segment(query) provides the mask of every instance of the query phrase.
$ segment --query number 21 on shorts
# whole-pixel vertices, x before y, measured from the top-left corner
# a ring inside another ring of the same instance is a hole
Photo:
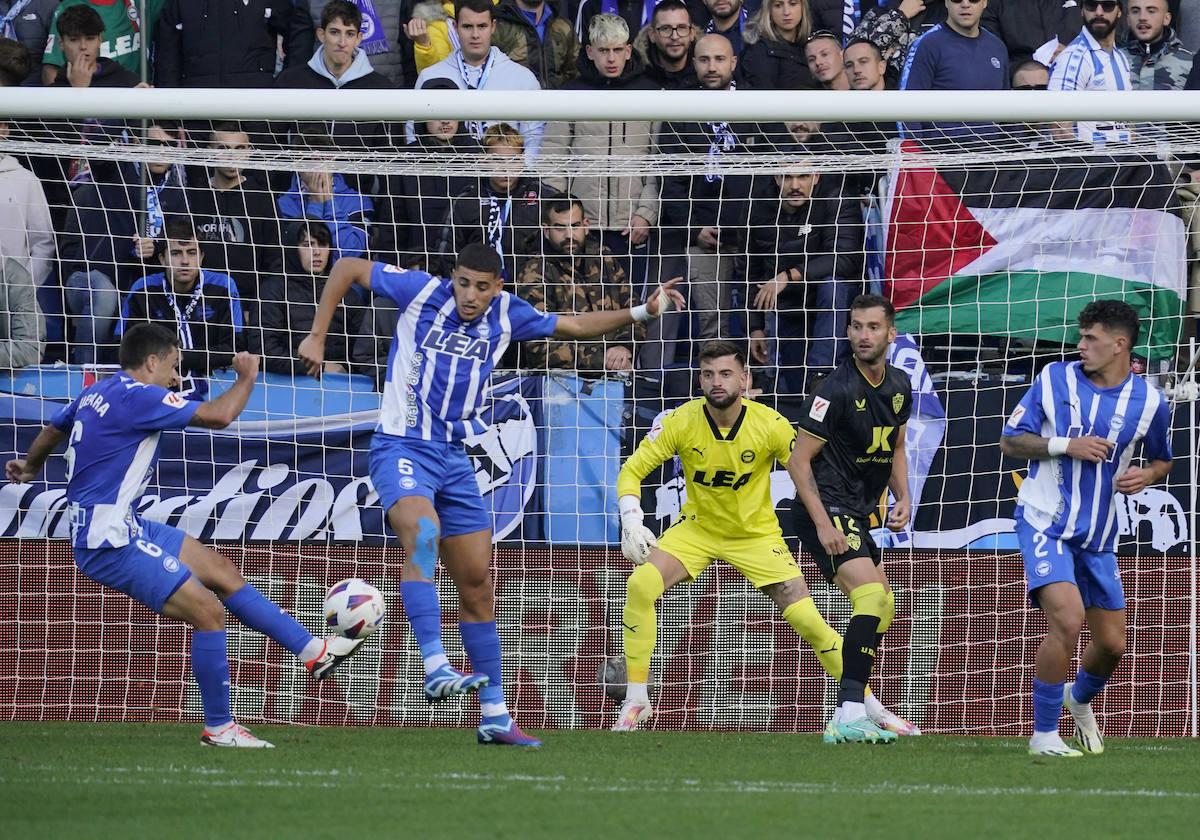
[[[1034,555],[1038,558],[1045,558],[1049,556],[1049,552],[1047,549],[1048,538],[1043,532],[1036,532],[1034,535]],[[1060,541],[1056,540],[1054,542],[1055,555],[1062,555],[1062,547]]]

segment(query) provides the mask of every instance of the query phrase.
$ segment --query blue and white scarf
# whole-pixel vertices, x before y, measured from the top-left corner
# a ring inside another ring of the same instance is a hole
[[[0,20],[0,34],[9,39],[18,40],[15,28],[14,22],[24,9],[33,0],[17,0],[6,14]]]
[[[350,0],[358,7],[362,14],[362,30],[363,39],[359,47],[369,55],[381,54],[390,52],[390,45],[373,0]]]

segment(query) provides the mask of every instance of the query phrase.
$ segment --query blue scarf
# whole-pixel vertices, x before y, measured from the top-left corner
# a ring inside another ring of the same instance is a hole
[[[361,11],[363,20],[362,25],[363,40],[360,46],[368,55],[382,54],[390,52],[390,45],[385,33],[373,0],[351,0]]]
[[[9,39],[17,40],[17,35],[15,29],[14,22],[23,10],[33,0],[17,0],[3,17],[0,21],[0,34]]]

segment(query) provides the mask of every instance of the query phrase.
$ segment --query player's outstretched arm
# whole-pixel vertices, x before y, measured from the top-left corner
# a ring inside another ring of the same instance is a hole
[[[798,497],[816,527],[818,537],[823,547],[829,555],[836,556],[844,553],[849,549],[845,537],[833,524],[820,498],[819,491],[812,469],[812,462],[824,446],[824,441],[802,431],[797,437],[796,445],[785,466],[795,485]]]
[[[674,287],[682,281],[682,277],[676,277],[658,287],[645,304],[625,310],[592,312],[574,315],[559,314],[554,336],[558,338],[583,339],[598,337],[633,323],[657,318],[674,308],[680,310],[684,309],[684,298]]]
[[[222,429],[232,424],[244,409],[256,383],[261,357],[243,351],[236,354],[233,359],[232,366],[237,375],[237,379],[232,387],[213,400],[204,403],[195,411],[188,425],[214,429]]]
[[[1112,441],[1096,436],[1088,436],[1073,438],[1058,437],[1047,438],[1028,432],[1016,435],[1006,435],[1001,438],[999,443],[1002,454],[1019,460],[1046,460],[1052,457],[1063,455],[1091,463],[1098,463],[1108,458],[1114,445]]]
[[[24,459],[14,459],[7,462],[6,467],[6,476],[9,481],[16,483],[25,483],[34,480],[40,472],[46,460],[49,456],[65,438],[66,434],[51,424],[47,424],[35,439]]]
[[[338,305],[354,284],[370,290],[373,262],[364,259],[343,257],[336,262],[326,282],[309,335],[299,345],[297,355],[311,376],[319,378],[323,368],[327,332]]]

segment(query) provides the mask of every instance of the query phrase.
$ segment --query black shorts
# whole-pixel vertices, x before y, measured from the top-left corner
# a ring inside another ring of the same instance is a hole
[[[804,550],[811,556],[826,580],[832,583],[837,570],[842,564],[851,559],[865,557],[870,558],[875,566],[880,565],[881,559],[880,551],[871,536],[869,521],[864,517],[859,517],[847,514],[831,514],[831,520],[847,538],[848,550],[842,554],[832,557],[825,551],[818,537],[816,526],[809,516],[797,505],[794,518],[798,536]]]

